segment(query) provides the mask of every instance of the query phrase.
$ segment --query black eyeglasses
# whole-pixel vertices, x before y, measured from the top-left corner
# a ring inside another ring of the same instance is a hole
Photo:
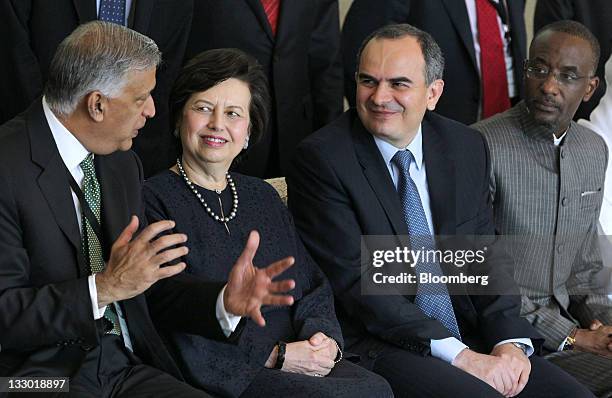
[[[584,75],[580,76],[573,72],[559,72],[555,73],[551,71],[549,67],[542,65],[533,64],[530,60],[524,60],[524,70],[527,78],[535,80],[546,80],[552,72],[552,75],[559,84],[566,86],[571,86],[586,78],[591,78],[594,76]]]

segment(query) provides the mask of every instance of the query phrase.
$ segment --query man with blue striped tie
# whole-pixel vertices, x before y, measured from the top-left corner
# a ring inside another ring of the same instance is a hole
[[[489,177],[488,150],[482,137],[472,129],[431,112],[442,94],[444,59],[439,47],[429,34],[406,24],[382,27],[364,41],[361,47],[357,75],[356,110],[351,109],[336,121],[304,140],[298,148],[292,174],[288,177],[289,205],[306,246],[330,279],[338,304],[337,309],[348,350],[362,355],[361,365],[387,378],[396,396],[461,397],[493,397],[506,396],[537,397],[591,397],[590,392],[561,370],[533,353],[540,350],[542,339],[520,315],[520,300],[507,258],[493,248],[482,264],[469,270],[484,273],[492,283],[507,282],[505,288],[478,295],[468,288],[462,294],[448,283],[421,282],[423,275],[432,280],[443,280],[455,276],[448,261],[415,257],[406,278],[419,277],[416,291],[395,293],[397,286],[385,285],[381,294],[369,294],[367,280],[381,281],[367,266],[371,254],[365,235],[387,235],[416,252],[435,252],[443,244],[433,236],[494,235],[492,209],[488,187]]]

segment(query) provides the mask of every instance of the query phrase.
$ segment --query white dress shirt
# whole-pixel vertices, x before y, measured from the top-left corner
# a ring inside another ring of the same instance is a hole
[[[73,134],[67,130],[65,126],[61,123],[50,109],[44,97],[42,100],[43,109],[46,119],[61,157],[68,170],[71,174],[81,188],[85,176],[79,164],[88,156],[89,152]],[[234,331],[242,317],[228,313],[225,309],[223,299],[224,287],[219,294],[216,303],[216,316],[225,335],[228,336]],[[95,280],[95,274],[91,274],[88,278],[89,291],[92,305],[92,313],[95,320],[102,318],[107,306],[100,308],[98,304],[97,290]],[[117,303],[113,303],[118,316],[125,345],[131,350],[132,346],[128,331],[127,324],[120,307]],[[79,230],[82,236],[82,223],[81,206],[78,198],[75,192],[71,192],[76,216],[78,222]]]
[[[422,135],[422,127],[419,126],[418,132],[409,145],[405,148],[398,148],[375,136],[374,137],[375,142],[383,158],[394,183],[396,190],[398,185],[399,171],[397,167],[391,160],[397,151],[407,149],[413,154],[414,160],[410,166],[409,173],[417,188],[430,231],[434,236],[434,230],[432,219],[430,200],[427,182],[426,166],[423,158]],[[460,352],[469,347],[455,337],[451,337],[443,339],[435,340],[430,340],[431,355],[451,364],[455,358]],[[513,342],[524,344],[527,348],[527,355],[530,356],[534,351],[533,344],[529,338],[517,338],[498,342],[496,346],[506,343]]]

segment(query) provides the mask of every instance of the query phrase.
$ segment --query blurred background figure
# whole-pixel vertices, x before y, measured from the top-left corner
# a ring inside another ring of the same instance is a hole
[[[0,43],[0,90],[3,94],[0,100],[0,125],[26,109],[33,100],[40,95],[47,79],[51,59],[59,43],[79,25],[97,19],[124,25],[153,39],[159,46],[163,59],[156,75],[156,86],[152,93],[156,108],[155,115],[140,132],[132,147],[142,160],[145,176],[149,176],[168,167],[176,158],[176,147],[169,132],[167,100],[169,91],[181,65],[190,28],[193,9],[193,0],[61,0],[47,1],[25,0],[0,0],[0,13],[2,20],[0,35],[3,39]]]
[[[610,160],[610,153],[612,150],[612,89],[609,88],[612,81],[612,58],[611,56],[605,64],[605,79],[608,86],[602,98],[597,106],[590,115],[589,120],[584,119],[580,119],[578,123],[587,127],[594,131],[602,137],[606,143],[608,150],[608,161],[604,186],[603,200],[599,220],[600,247],[604,264],[609,268],[612,268],[612,163]],[[612,294],[612,280],[610,280],[610,291]]]
[[[342,51],[344,70],[345,91],[350,105],[354,107],[356,56],[357,50],[365,37],[379,27],[392,23],[408,23],[431,34],[442,49],[445,58],[449,60],[444,72],[444,92],[435,109],[438,113],[466,124],[470,124],[507,109],[521,97],[522,63],[526,54],[526,34],[524,18],[525,0],[355,0],[351,5],[344,24],[342,36]]]
[[[197,0],[194,5],[194,21],[186,52],[186,60],[205,50],[217,48],[238,48],[255,57],[263,67],[268,79],[272,97],[271,120],[270,127],[260,142],[238,166],[239,172],[260,177],[277,177],[285,174],[295,146],[310,133],[335,119],[342,111],[342,71],[339,56],[339,8],[337,0]]]
[[[611,54],[612,46],[612,1],[608,0],[538,0],[536,4],[534,19],[534,31],[537,31],[544,26],[550,23],[560,20],[573,20],[581,23],[587,27],[595,36],[598,40],[601,48],[601,55],[596,74],[600,79],[600,84],[591,100],[581,104],[575,116],[575,121],[581,118],[587,119],[606,91],[606,83],[604,80],[604,66]]]

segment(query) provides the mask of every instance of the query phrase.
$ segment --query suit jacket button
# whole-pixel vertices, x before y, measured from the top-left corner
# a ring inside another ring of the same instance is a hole
[[[377,352],[374,350],[370,350],[368,353],[368,357],[372,359],[375,359],[377,356]]]
[[[93,346],[88,344],[83,344],[81,347],[82,350],[85,351],[89,351],[93,349]]]
[[[561,202],[562,206],[567,206],[569,201],[567,197],[563,197]]]

